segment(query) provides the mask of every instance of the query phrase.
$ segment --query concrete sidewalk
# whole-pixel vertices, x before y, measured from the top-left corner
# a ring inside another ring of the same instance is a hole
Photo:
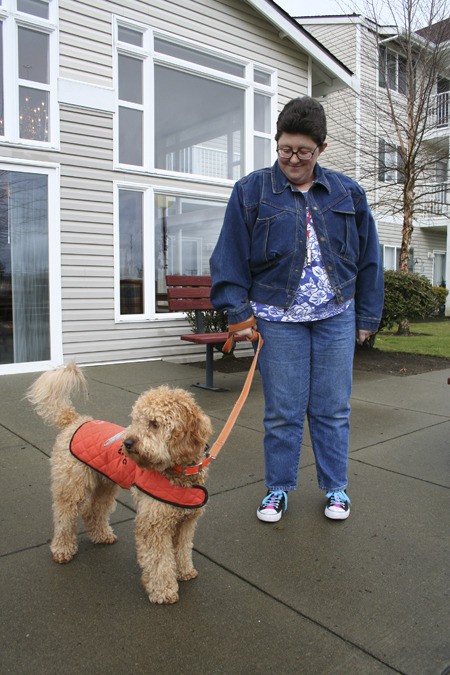
[[[352,512],[348,521],[332,522],[323,517],[324,497],[317,487],[313,457],[308,435],[302,453],[299,491],[290,495],[289,510],[279,524],[260,523],[256,517],[256,507],[264,494],[262,442],[262,393],[258,374],[232,435],[210,471],[208,483],[210,498],[196,535],[194,559],[200,577],[182,585],[177,606],[152,606],[141,588],[134,547],[132,502],[129,494],[122,491],[112,520],[120,541],[113,547],[92,545],[81,532],[79,555],[69,565],[59,566],[51,562],[48,545],[52,530],[48,457],[56,431],[43,425],[22,397],[36,374],[0,377],[0,480],[1,507],[0,569],[1,607],[0,674],[158,673],[170,675],[261,674],[363,675],[381,673],[442,674],[449,664],[448,551],[450,408],[449,369],[403,378],[356,371],[352,402],[352,434],[349,473]],[[188,388],[204,374],[192,366],[163,362],[86,367],[90,390],[90,404],[76,406],[94,416],[126,425],[131,406],[139,392],[162,383]],[[221,394],[192,389],[219,433],[240,391],[246,373],[215,374],[216,383],[230,390]]]

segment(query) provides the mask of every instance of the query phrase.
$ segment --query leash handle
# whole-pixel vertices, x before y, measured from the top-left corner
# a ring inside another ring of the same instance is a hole
[[[226,354],[231,353],[234,347],[236,340],[236,336],[235,332],[229,332],[225,343],[221,351]],[[242,340],[249,341],[253,342],[259,340],[259,333],[252,327],[252,336],[238,339]]]
[[[211,447],[209,454],[211,458],[215,459],[219,453],[222,447],[227,439],[248,396],[255,372],[260,351],[264,342],[262,336],[254,329],[252,329],[252,336],[245,339],[253,342],[258,341],[258,343],[253,360],[245,381],[241,392],[223,428],[218,437]],[[234,342],[234,336],[230,332],[226,344],[231,340],[231,346]]]

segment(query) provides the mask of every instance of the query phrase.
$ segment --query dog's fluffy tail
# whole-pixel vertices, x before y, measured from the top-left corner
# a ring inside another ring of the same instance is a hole
[[[26,397],[34,407],[38,415],[42,417],[46,423],[62,429],[69,425],[79,416],[72,404],[70,395],[80,392],[87,396],[87,388],[85,376],[78,366],[72,362],[66,366],[42,374],[27,391]]]

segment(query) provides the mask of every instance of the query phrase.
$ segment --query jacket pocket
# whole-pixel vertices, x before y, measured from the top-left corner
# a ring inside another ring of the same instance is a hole
[[[253,230],[252,243],[252,266],[258,268],[275,261],[292,253],[296,247],[296,215],[291,211],[281,211],[268,217],[258,217]]]
[[[332,249],[340,256],[350,260],[356,260],[358,256],[358,235],[355,217],[355,210],[352,198],[347,194],[342,200],[332,205],[326,216],[327,229]]]

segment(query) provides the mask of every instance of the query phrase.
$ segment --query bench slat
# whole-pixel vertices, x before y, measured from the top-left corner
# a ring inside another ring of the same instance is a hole
[[[228,333],[224,332],[222,333],[186,334],[180,336],[180,339],[200,344],[212,344],[224,342],[228,339]],[[239,336],[234,339],[237,341],[242,341],[246,339]]]
[[[210,287],[212,282],[211,277],[209,276],[198,276],[176,275],[166,275],[166,282],[167,286],[199,286]]]
[[[200,344],[213,344],[227,341],[228,334],[224,332],[225,333],[210,333],[194,334],[196,333],[182,335],[179,337],[183,340]]]
[[[198,299],[169,299],[169,306],[171,311],[189,311],[198,309],[199,310],[209,310],[213,308],[209,300],[210,299],[200,298]]]
[[[207,298],[209,301],[210,291],[210,287],[187,287],[182,288],[178,287],[173,288],[167,287],[167,294],[169,299],[190,298]]]

